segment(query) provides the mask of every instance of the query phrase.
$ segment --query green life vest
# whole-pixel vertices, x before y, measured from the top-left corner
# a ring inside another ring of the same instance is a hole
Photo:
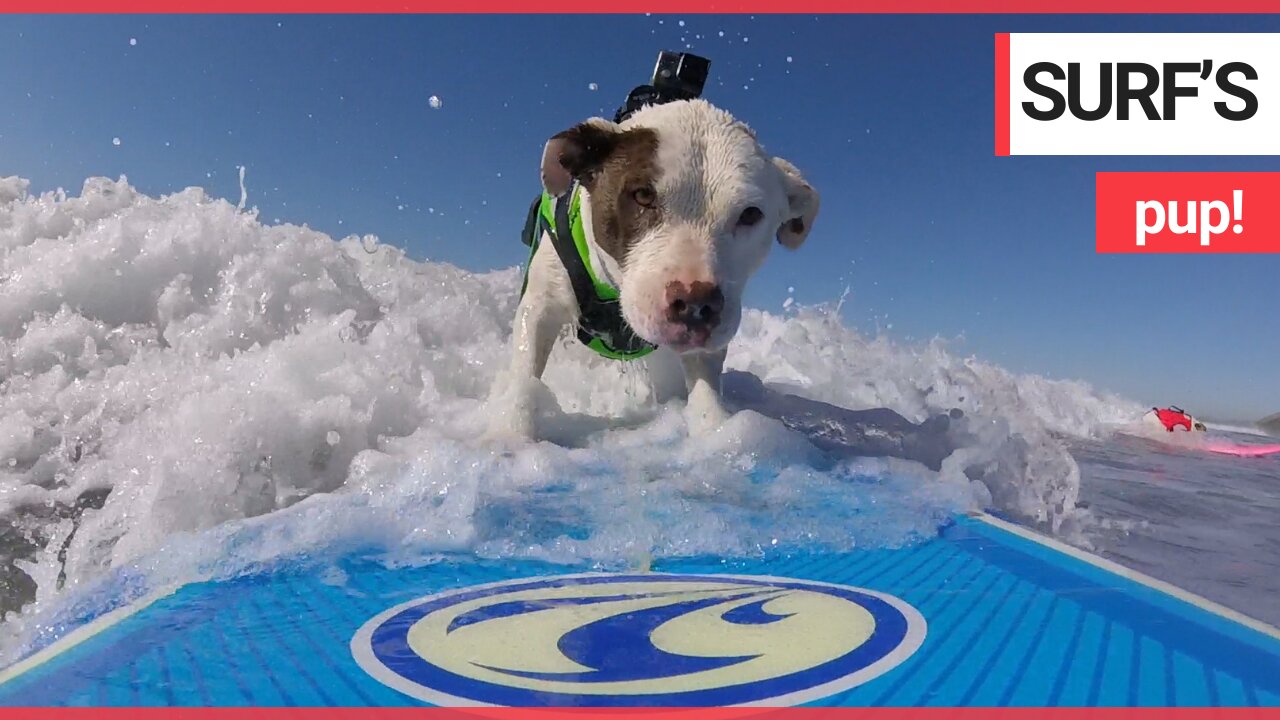
[[[631,360],[646,356],[658,347],[641,338],[631,329],[622,315],[618,290],[597,277],[592,265],[580,210],[580,188],[575,182],[571,189],[557,198],[545,192],[532,204],[525,228],[524,241],[530,248],[529,261],[526,265],[521,291],[521,298],[527,288],[529,268],[539,245],[543,229],[547,232],[569,276],[579,307],[578,339],[599,354],[612,359]]]

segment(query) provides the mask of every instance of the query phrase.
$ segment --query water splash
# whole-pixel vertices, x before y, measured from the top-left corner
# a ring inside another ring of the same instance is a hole
[[[1024,376],[953,354],[942,340],[913,347],[861,336],[841,323],[838,308],[792,306],[785,316],[748,310],[727,366],[783,395],[858,410],[887,407],[915,424],[958,407],[967,419],[949,436],[954,446],[935,470],[905,459],[832,456],[762,407],[740,413],[710,440],[691,440],[678,407],[656,407],[644,366],[608,362],[571,342],[557,346],[545,379],[561,410],[552,421],[558,443],[527,444],[504,453],[475,440],[485,421],[484,397],[501,366],[519,290],[518,268],[476,274],[442,263],[418,262],[368,236],[335,239],[305,227],[264,224],[246,211],[242,169],[241,203],[233,205],[193,187],[158,199],[140,194],[123,179],[89,178],[77,198],[59,192],[30,197],[25,179],[0,178],[0,522],[17,540],[1,550],[0,574],[16,591],[2,598],[6,654],[87,604],[101,608],[163,584],[249,572],[303,555],[314,558],[365,548],[406,564],[442,553],[538,558],[601,567],[635,566],[655,557],[691,554],[756,555],[794,548],[892,547],[928,537],[955,512],[989,505],[1059,530],[1075,519],[1079,472],[1057,436],[1090,436],[1136,407],[1081,384]]]

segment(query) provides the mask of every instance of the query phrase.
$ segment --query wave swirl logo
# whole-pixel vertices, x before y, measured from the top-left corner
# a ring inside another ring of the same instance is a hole
[[[916,651],[925,638],[926,624],[919,612],[898,598],[864,589],[783,578],[714,575],[646,574],[642,575],[572,575],[510,581],[460,589],[421,598],[387,610],[366,623],[351,640],[353,654],[359,665],[379,681],[418,699],[447,706],[712,706],[796,704],[836,694],[889,671]]]

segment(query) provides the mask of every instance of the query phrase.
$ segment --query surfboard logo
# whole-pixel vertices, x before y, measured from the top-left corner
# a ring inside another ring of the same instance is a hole
[[[350,643],[355,660],[366,672],[390,687],[433,704],[453,706],[725,706],[798,704],[848,690],[888,671],[912,655],[924,640],[927,625],[919,612],[899,598],[860,588],[783,578],[751,576],[652,574],[634,575],[571,575],[515,580],[448,591],[400,604],[367,621]]]

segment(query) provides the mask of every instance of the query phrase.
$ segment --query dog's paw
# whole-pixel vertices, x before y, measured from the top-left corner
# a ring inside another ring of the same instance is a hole
[[[686,419],[689,426],[691,435],[705,435],[715,432],[731,417],[731,413],[727,410],[718,394],[706,382],[698,382],[690,393],[688,403],[686,407]]]
[[[532,443],[532,438],[509,430],[503,427],[489,427],[476,441],[481,449],[500,457],[514,457],[518,451]]]
[[[487,444],[509,445],[515,443],[533,441],[536,437],[536,403],[533,398],[523,397],[512,403],[492,404],[489,408],[489,416],[482,440]]]
[[[540,380],[533,378],[522,378],[516,381],[504,383],[487,401],[485,411],[488,415],[487,428],[482,439],[496,443],[507,444],[539,440],[539,418],[542,414],[558,412],[559,406],[553,394]]]

